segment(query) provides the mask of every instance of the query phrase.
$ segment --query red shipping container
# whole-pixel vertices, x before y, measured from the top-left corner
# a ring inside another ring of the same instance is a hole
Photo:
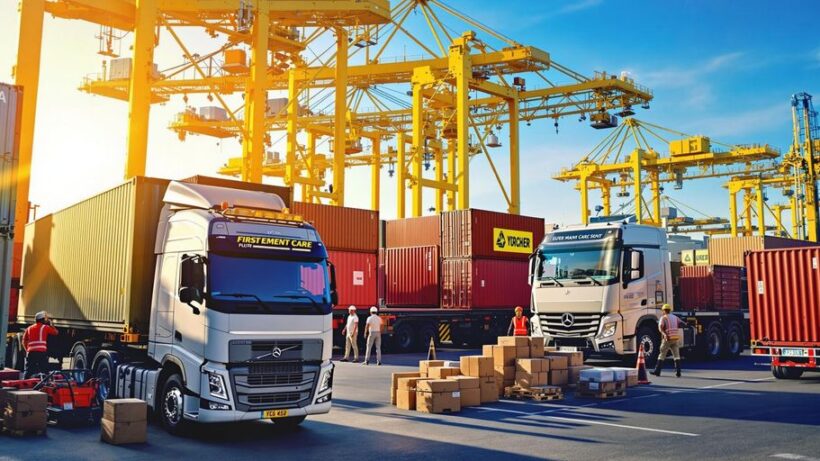
[[[742,283],[743,273],[743,268],[730,266],[682,266],[678,286],[679,298],[681,303],[680,310],[739,310],[744,307],[743,296],[744,288]]]
[[[433,216],[429,216],[386,221],[385,226],[385,245],[387,248],[410,247],[441,245],[441,218],[439,214]]]
[[[463,259],[446,259],[442,261],[441,308],[450,309],[480,309],[513,308],[519,305],[525,308],[529,307],[531,296],[531,288],[528,282],[528,261],[461,258]]]
[[[377,304],[378,299],[377,286],[377,253],[348,252],[329,250],[329,261],[335,265],[336,279],[339,302],[336,308],[345,310],[351,305],[366,309]]]
[[[369,210],[299,202],[295,202],[292,207],[292,211],[314,225],[326,247],[330,250],[364,252],[376,254],[379,247],[379,230],[380,224],[378,212]]]
[[[539,218],[473,209],[441,213],[442,258],[463,258],[470,257],[504,259],[527,260],[544,238],[544,220]]]
[[[752,341],[757,341],[766,346],[793,346],[820,347],[820,248],[806,248],[784,249],[751,252],[746,257],[751,335]]]
[[[439,246],[424,246],[423,247],[393,248],[386,249],[384,253],[386,285],[385,299],[387,307],[438,307],[439,299]]]

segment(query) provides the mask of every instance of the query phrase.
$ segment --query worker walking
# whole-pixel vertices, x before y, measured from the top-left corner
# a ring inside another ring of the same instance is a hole
[[[659,328],[662,338],[660,350],[655,369],[652,373],[656,376],[660,376],[663,364],[669,351],[671,350],[674,360],[677,378],[681,376],[680,357],[680,345],[682,338],[681,320],[676,316],[671,314],[672,308],[668,303],[662,306],[663,315],[659,322]]]
[[[352,348],[353,353],[353,361],[357,363],[359,354],[357,341],[358,337],[358,331],[360,320],[356,312],[357,310],[355,306],[351,305],[348,309],[348,314],[345,326],[342,331],[342,333],[345,337],[345,350],[342,362],[347,362]]]
[[[508,336],[529,336],[530,331],[529,324],[529,320],[523,316],[523,308],[520,306],[516,306],[514,312],[516,313],[512,319],[508,329]]]
[[[378,310],[375,306],[370,308],[370,315],[366,321],[365,329],[366,345],[365,358],[363,364],[368,366],[372,347],[375,346],[376,350],[376,355],[377,365],[381,365],[381,338],[382,320],[378,315]]]
[[[25,376],[26,380],[37,374],[46,373],[48,364],[47,343],[48,337],[58,335],[58,331],[55,327],[51,325],[51,320],[45,311],[41,311],[35,314],[35,323],[27,328],[23,334],[22,343],[26,351]]]

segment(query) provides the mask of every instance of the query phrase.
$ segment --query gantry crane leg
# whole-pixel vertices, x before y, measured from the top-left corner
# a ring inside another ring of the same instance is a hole
[[[245,95],[245,123],[243,141],[243,163],[242,180],[255,183],[262,183],[262,170],[265,148],[264,144],[265,132],[265,121],[267,98],[267,94],[265,82],[268,65],[268,40],[270,25],[269,4],[265,2],[259,2],[251,30],[252,36],[252,47],[250,72]]]
[[[346,124],[347,120],[347,100],[346,96],[348,83],[348,33],[342,26],[335,29],[337,41],[335,80],[334,136],[333,169],[333,205],[344,206],[345,190],[345,160],[347,136]]]
[[[144,176],[146,171],[148,133],[149,127],[151,96],[151,82],[153,78],[154,49],[157,42],[155,31],[157,23],[158,12],[156,0],[136,0],[136,19],[134,33],[133,56],[130,78],[129,99],[129,121],[128,144],[125,173],[126,180],[135,176]]]

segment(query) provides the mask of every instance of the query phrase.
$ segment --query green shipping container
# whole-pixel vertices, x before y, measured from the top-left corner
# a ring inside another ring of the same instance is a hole
[[[143,333],[148,332],[155,263],[154,246],[158,220],[163,204],[162,200],[169,180],[139,177],[60,211],[45,216],[27,225],[25,230],[21,303],[17,318],[18,322],[32,323],[35,313],[41,310],[47,310],[59,325],[115,333],[127,330]]]

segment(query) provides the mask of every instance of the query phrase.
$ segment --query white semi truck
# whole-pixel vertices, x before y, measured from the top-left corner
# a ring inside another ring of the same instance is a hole
[[[206,423],[269,419],[280,425],[299,425],[307,415],[330,411],[333,373],[331,315],[336,298],[333,268],[327,260],[327,252],[315,228],[289,213],[282,198],[271,193],[137,177],[120,186],[29,224],[26,228],[22,295],[17,324],[30,324],[37,310],[49,311],[61,333],[50,346],[50,355],[71,358],[72,368],[92,370],[101,382],[101,397],[135,397],[145,400],[172,434],[191,421]],[[10,349],[20,354],[18,333]]]
[[[649,364],[654,364],[659,351],[660,337],[657,324],[663,303],[674,305],[673,275],[665,230],[656,227],[620,222],[611,222],[566,227],[547,234],[531,260],[530,269],[532,323],[535,333],[544,336],[552,345],[576,347],[586,352],[621,356],[635,354],[642,343]],[[736,357],[744,349],[748,336],[748,312],[700,310],[674,313],[686,322],[684,342],[687,349],[707,358]]]

